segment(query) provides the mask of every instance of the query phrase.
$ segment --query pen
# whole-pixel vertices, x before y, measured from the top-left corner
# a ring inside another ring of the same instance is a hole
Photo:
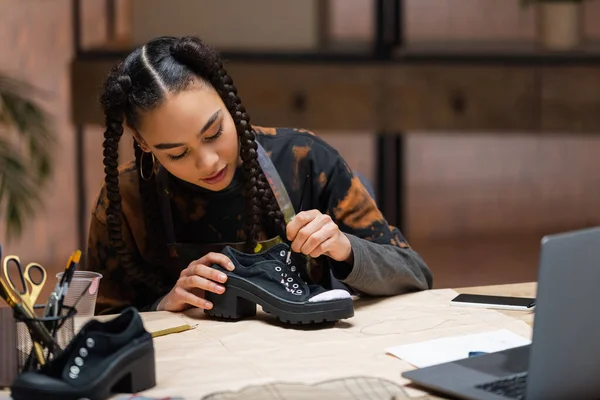
[[[67,268],[65,272],[67,285],[70,285],[72,279],[78,263],[79,263],[82,254],[80,250],[78,250],[73,254],[72,259]]]
[[[59,287],[63,287],[61,286],[65,283],[67,276],[67,271],[68,271],[72,261],[75,253],[72,253],[69,257],[67,263],[65,267],[65,271],[64,271],[58,284]]]
[[[54,315],[57,316],[62,308],[64,300],[68,291],[68,288],[74,275],[76,267],[80,260],[81,255],[81,251],[77,250],[70,258],[67,266],[61,278],[59,285],[61,286],[59,290],[56,308],[54,311]]]
[[[63,285],[66,280],[66,274],[64,271],[59,281],[52,292],[49,296],[46,307],[44,316],[47,317],[52,316],[57,318],[59,311],[57,308],[58,304],[58,299],[60,295],[61,291]],[[73,252],[69,257],[67,264],[64,270],[67,271],[71,263],[73,256]]]
[[[473,357],[487,354],[487,352],[477,351],[471,351],[468,353],[468,357]]]

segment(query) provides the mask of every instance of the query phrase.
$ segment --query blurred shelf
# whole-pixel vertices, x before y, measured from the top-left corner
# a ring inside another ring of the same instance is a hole
[[[333,63],[325,61],[306,63],[237,59],[226,56],[226,66],[240,92],[248,109],[252,109],[253,119],[265,125],[278,126],[298,126],[315,130],[339,130],[355,129],[386,132],[488,132],[558,134],[600,134],[600,115],[597,111],[600,101],[600,65],[552,65],[542,68],[530,65],[514,66],[502,64],[413,64],[360,62],[352,63]],[[103,58],[86,59],[79,57],[71,64],[72,116],[76,124],[104,124],[104,118],[96,101],[102,82],[117,59]]]
[[[224,59],[235,61],[256,61],[263,62],[267,61],[286,62],[320,62],[327,61],[342,62],[381,61],[376,58],[373,46],[369,43],[335,43],[323,49],[311,51],[280,51],[260,49],[253,50],[228,48],[230,49],[219,49]],[[76,56],[77,60],[96,61],[102,61],[123,58],[131,52],[135,47],[131,42],[125,39],[120,39],[100,45],[90,46],[81,50]]]
[[[245,49],[220,49],[224,59],[232,61],[257,62],[291,62],[298,63],[313,62],[411,64],[488,64],[533,66],[556,65],[600,65],[600,42],[587,42],[580,49],[569,51],[551,51],[542,49],[534,42],[453,42],[428,42],[408,44],[391,52],[391,57],[380,57],[374,47],[368,43],[334,43],[321,50],[309,51],[270,51],[259,49],[254,51]],[[128,40],[122,39],[84,49],[76,56],[80,60],[95,60],[100,61],[124,58],[134,47]]]
[[[428,42],[407,44],[402,48],[393,52],[392,59],[396,62],[419,63],[451,63],[492,64],[507,65],[511,64],[539,66],[548,65],[555,65],[600,64],[600,42],[587,42],[578,49],[569,51],[553,51],[542,49],[536,42],[495,42],[482,41],[478,42]]]

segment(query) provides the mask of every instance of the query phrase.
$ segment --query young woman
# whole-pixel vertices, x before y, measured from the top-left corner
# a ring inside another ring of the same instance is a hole
[[[339,154],[322,140],[306,130],[287,128],[264,128],[252,125],[231,78],[227,73],[217,52],[195,37],[160,37],[135,50],[112,70],[105,83],[101,99],[106,118],[104,149],[105,180],[92,216],[86,268],[103,274],[97,301],[97,314],[116,313],[131,304],[141,310],[161,310],[180,311],[190,307],[209,309],[213,306],[203,298],[206,290],[221,295],[226,289],[225,277],[209,266],[216,264],[231,270],[230,260],[220,252],[226,244],[249,253],[266,249],[282,239],[291,243],[292,251],[314,257],[308,276],[312,282],[328,287],[340,280],[351,290],[370,295],[393,295],[432,287],[431,273],[419,255],[411,249],[398,229],[388,225],[373,199]],[[257,159],[258,143],[264,148],[282,179],[296,211],[296,217],[287,225]],[[118,167],[118,143],[126,127],[134,136],[135,160]]]

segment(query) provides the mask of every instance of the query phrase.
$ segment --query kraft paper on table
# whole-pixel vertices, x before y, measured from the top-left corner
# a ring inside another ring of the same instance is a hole
[[[457,292],[449,289],[418,292],[399,296],[355,301],[355,317],[331,325],[294,327],[278,323],[272,316],[259,312],[255,318],[234,322],[219,321],[207,318],[201,310],[192,310],[184,315],[165,312],[141,313],[146,326],[177,325],[183,320],[195,329],[154,339],[157,365],[157,387],[142,393],[146,396],[157,398],[169,396],[190,399],[234,399],[232,392],[239,392],[258,396],[256,391],[263,390],[265,399],[292,399],[296,397],[273,397],[272,386],[292,388],[302,384],[321,385],[320,390],[331,390],[331,380],[338,380],[341,400],[347,391],[348,378],[358,378],[372,383],[404,385],[409,382],[401,377],[401,372],[414,368],[403,360],[386,353],[389,347],[435,339],[502,329],[507,329],[526,338],[531,338],[531,328],[524,322],[490,309],[454,307],[447,305]],[[419,397],[425,394],[414,389],[405,389],[408,396]]]

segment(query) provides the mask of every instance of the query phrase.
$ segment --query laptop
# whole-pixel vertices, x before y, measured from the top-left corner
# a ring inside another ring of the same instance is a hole
[[[545,236],[542,240],[538,276],[537,296],[532,341],[529,345],[463,359],[405,372],[401,374],[418,387],[456,398],[490,400],[525,399],[529,400],[576,399],[600,399],[600,227]]]

